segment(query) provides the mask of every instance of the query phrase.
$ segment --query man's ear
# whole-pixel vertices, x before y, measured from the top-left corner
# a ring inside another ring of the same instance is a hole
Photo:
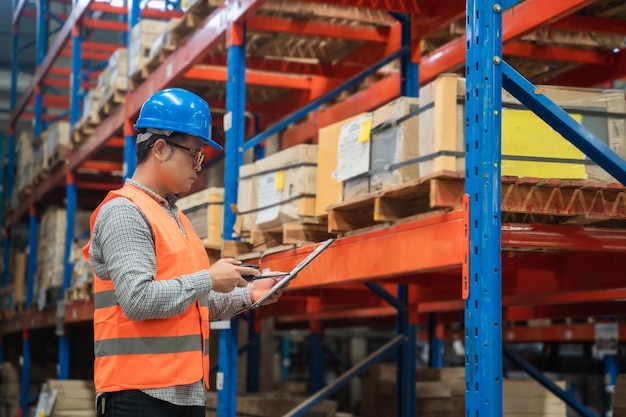
[[[161,139],[157,139],[154,143],[152,147],[152,151],[159,162],[161,162],[165,160],[167,156],[166,153],[167,152],[165,140]]]

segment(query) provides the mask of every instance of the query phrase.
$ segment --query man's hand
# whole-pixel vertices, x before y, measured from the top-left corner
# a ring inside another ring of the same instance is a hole
[[[284,272],[272,271],[263,273],[264,276],[273,275],[277,275],[279,278],[267,278],[255,280],[250,283],[250,296],[253,303],[260,299],[263,296],[286,275]],[[286,285],[274,294],[266,301],[264,305],[271,304],[277,302],[280,297],[283,293],[284,288],[289,287]]]
[[[242,263],[241,262],[232,258],[225,258],[218,261],[210,267],[209,272],[212,282],[212,290],[218,292],[226,293],[230,292],[236,287],[246,287],[249,283],[241,276],[246,274],[249,275],[259,276],[260,272],[254,268],[238,266]]]

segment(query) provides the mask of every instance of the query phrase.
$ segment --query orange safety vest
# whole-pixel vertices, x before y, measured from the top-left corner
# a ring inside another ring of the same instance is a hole
[[[158,388],[195,383],[203,378],[207,390],[209,370],[208,344],[209,330],[209,313],[207,297],[189,306],[185,312],[168,318],[134,321],[126,317],[117,301],[112,280],[103,280],[96,275],[94,279],[94,341],[95,361],[94,376],[96,392],[113,392],[122,390]],[[90,217],[91,232],[101,207],[111,199],[119,197],[127,198],[139,207],[151,225],[155,238],[156,262],[156,280],[166,280],[200,271],[209,268],[209,260],[203,244],[194,231],[188,219],[179,211],[180,221],[186,233],[186,237],[176,222],[159,203],[144,192],[126,184],[122,189],[111,191]],[[88,260],[90,242],[83,250],[84,257]]]

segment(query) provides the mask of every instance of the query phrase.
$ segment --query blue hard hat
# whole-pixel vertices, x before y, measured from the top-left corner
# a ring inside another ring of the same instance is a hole
[[[150,128],[189,134],[203,138],[203,142],[219,150],[223,150],[223,147],[211,139],[211,130],[212,126],[210,109],[206,101],[192,92],[178,88],[171,88],[157,91],[143,103],[139,116],[134,126],[135,130],[146,129]]]

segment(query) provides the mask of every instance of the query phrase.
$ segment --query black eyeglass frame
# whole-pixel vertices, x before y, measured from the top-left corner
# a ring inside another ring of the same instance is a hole
[[[173,142],[166,139],[164,139],[165,142],[172,146],[185,150],[194,155],[194,162],[193,164],[195,168],[200,168],[203,161],[205,156],[202,148],[200,149],[195,150],[179,144]]]

